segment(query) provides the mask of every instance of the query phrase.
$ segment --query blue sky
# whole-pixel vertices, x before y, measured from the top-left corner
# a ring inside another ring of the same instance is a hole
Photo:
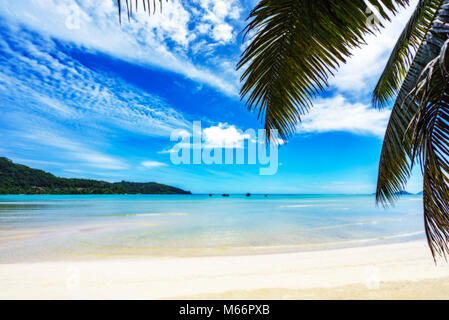
[[[217,141],[236,134],[236,130],[257,129],[263,127],[255,114],[248,112],[239,97],[239,74],[234,69],[244,45],[239,34],[255,1],[217,0],[169,1],[162,13],[150,17],[139,11],[129,24],[125,19],[120,27],[114,1],[63,0],[13,1],[0,8],[0,140],[0,154],[20,163],[51,172],[58,176],[90,178],[112,181],[153,181],[175,185],[199,193],[219,192],[286,193],[373,193],[375,188],[378,160],[389,110],[375,110],[370,107],[370,94],[392,47],[411,11],[405,9],[378,37],[368,37],[368,46],[354,51],[354,56],[330,81],[330,88],[315,100],[315,107],[298,127],[298,131],[279,151],[279,170],[275,176],[259,176],[259,165],[175,165],[170,162],[170,151],[175,144],[169,139],[173,130],[192,130],[192,121],[201,121],[209,140]],[[414,192],[420,191],[420,173],[416,171],[407,189]]]

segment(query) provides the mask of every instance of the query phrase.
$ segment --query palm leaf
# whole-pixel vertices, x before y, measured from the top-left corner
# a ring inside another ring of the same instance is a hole
[[[383,107],[392,98],[396,96],[410,66],[416,52],[422,43],[429,30],[436,15],[444,0],[420,0],[415,10],[399,38],[392,52],[384,70],[373,93],[373,105],[377,107]]]
[[[413,157],[418,157],[422,166],[424,178],[423,198],[425,227],[427,239],[433,255],[437,253],[441,255],[449,253],[448,243],[449,239],[449,40],[447,40],[441,50],[440,55],[430,62],[421,75],[419,83],[412,93],[415,101],[419,102],[419,109],[412,123],[413,133]]]
[[[385,205],[392,203],[397,199],[397,192],[403,190],[408,179],[412,168],[411,142],[413,131],[407,129],[411,120],[414,118],[420,104],[410,93],[414,91],[419,81],[421,75],[430,61],[439,55],[443,43],[442,36],[435,35],[436,28],[441,29],[440,23],[440,19],[445,17],[445,7],[449,1],[445,0],[433,15],[433,20],[424,40],[420,45],[406,76],[402,84],[393,107],[390,120],[387,127],[380,158],[378,178],[376,194],[376,202]]]
[[[383,143],[379,164],[378,177],[376,193],[376,202],[385,206],[395,201],[398,197],[400,191],[404,190],[412,168],[411,161],[411,132],[407,129],[410,122],[416,113],[417,108],[416,104],[410,103],[409,108],[404,108],[398,103],[393,107],[387,127]]]
[[[264,125],[269,137],[270,129],[277,129],[280,135],[284,139],[296,131],[296,125],[311,106],[311,99],[326,87],[328,78],[351,54],[351,48],[362,46],[364,36],[374,31],[376,27],[370,27],[367,23],[366,3],[362,0],[341,0],[337,1],[321,0],[261,0],[249,15],[250,21],[244,31],[245,35],[256,33],[248,47],[243,53],[236,69],[245,69],[241,77],[242,82],[241,97],[247,99],[248,110],[258,110],[259,118],[264,117]],[[370,3],[378,7],[383,18],[389,19],[388,13],[396,13],[396,6],[408,6],[409,0],[374,0]]]
[[[151,14],[151,9],[153,9],[153,14],[155,14],[157,6],[159,4],[161,12],[162,12],[162,0],[150,0],[141,0],[143,9],[146,13],[147,11],[150,16]],[[131,15],[132,17],[133,5],[133,0],[125,0],[125,4],[127,13],[128,20],[129,22]],[[119,21],[121,25],[121,20],[122,4],[123,0],[117,0],[117,4],[119,12]],[[138,9],[139,3],[141,1],[135,0],[135,11],[139,10]],[[168,2],[168,0],[165,1]]]
[[[413,132],[407,129],[418,109],[417,103],[413,99],[410,94],[416,86],[420,75],[426,66],[436,55],[436,48],[428,43],[420,47],[409,70],[394,104],[386,131],[384,139],[380,158],[376,194],[376,201],[385,205],[392,203],[398,198],[397,193],[404,189],[412,168],[411,163],[411,141]]]

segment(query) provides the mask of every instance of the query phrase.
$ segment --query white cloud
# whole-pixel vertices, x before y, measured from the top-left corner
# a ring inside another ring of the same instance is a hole
[[[212,35],[214,40],[218,41],[225,42],[225,43],[231,41],[233,37],[233,29],[229,24],[223,23],[215,26],[212,31]]]
[[[202,24],[198,24],[196,29],[197,29],[200,34],[205,34],[209,32],[211,28],[211,25],[206,23],[200,23]]]
[[[244,140],[250,138],[250,136],[244,133],[233,125],[229,125],[225,123],[221,123],[216,126],[212,126],[203,130],[203,146],[209,148],[244,148]]]
[[[233,148],[240,149],[244,148],[245,139],[250,139],[251,135],[246,133],[239,129],[234,125],[230,125],[226,123],[220,123],[217,125],[208,127],[196,133],[197,135],[201,134],[201,145],[192,143],[192,134],[184,130],[177,130],[177,136],[184,138],[189,138],[189,142],[178,142],[172,147],[168,149],[157,152],[161,154],[176,152],[180,149],[189,149],[210,148],[208,149],[217,148],[227,148],[231,149]],[[279,141],[280,145],[285,142]]]
[[[140,164],[146,168],[153,168],[167,166],[167,164],[161,162],[153,161],[144,161]]]
[[[302,123],[298,125],[298,133],[318,133],[336,131],[344,131],[359,134],[373,135],[378,137],[383,138],[390,114],[390,111],[386,109],[380,111],[362,103],[350,103],[342,95],[338,95],[332,98],[324,98],[316,100],[312,109],[309,114],[304,116]]]
[[[225,44],[234,41],[236,33],[233,26],[230,22],[233,20],[239,19],[242,9],[239,1],[233,0],[197,0],[194,2],[198,3],[204,12],[198,19],[209,26],[207,30],[212,29],[211,38],[217,42]],[[201,30],[206,30],[204,26]]]
[[[240,3],[236,0],[195,0],[200,6],[204,11],[202,18],[202,20],[207,21],[214,23],[220,23],[226,20],[234,20],[239,18],[242,10]]]
[[[374,86],[380,75],[386,63],[390,53],[409,18],[416,6],[417,1],[413,0],[409,8],[405,9],[401,9],[400,13],[392,18],[392,22],[383,22],[385,28],[381,30],[381,34],[370,35],[365,38],[367,44],[359,48],[352,51],[353,55],[346,64],[342,65],[335,77],[329,78],[329,84],[333,87],[342,92],[349,93],[357,96],[361,96],[374,89]]]

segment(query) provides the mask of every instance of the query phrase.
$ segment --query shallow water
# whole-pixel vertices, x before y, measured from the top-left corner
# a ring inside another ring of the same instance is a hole
[[[204,195],[99,195],[93,196],[73,195],[67,196],[0,196],[0,263],[27,261],[81,259],[104,257],[125,257],[239,254],[295,251],[402,241],[424,237],[422,215],[422,196],[404,196],[394,207],[386,209],[375,207],[374,196],[348,195],[271,195],[267,198],[262,195],[253,195],[248,198],[241,195],[232,195],[228,198]]]

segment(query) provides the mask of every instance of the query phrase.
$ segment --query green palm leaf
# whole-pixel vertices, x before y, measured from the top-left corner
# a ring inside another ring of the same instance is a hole
[[[383,107],[392,98],[396,96],[401,85],[413,60],[415,54],[427,34],[436,15],[444,0],[420,0],[414,12],[400,36],[392,52],[384,70],[373,93],[373,105],[377,107]]]
[[[243,84],[241,91],[242,98],[247,98],[247,105],[250,110],[258,110],[259,116],[265,118],[264,125],[269,137],[270,129],[277,129],[282,138],[286,138],[296,130],[296,125],[311,106],[311,99],[326,87],[328,78],[351,54],[351,48],[362,46],[364,36],[374,31],[376,27],[370,27],[367,23],[366,3],[362,0],[341,0],[337,1],[321,0],[261,0],[249,15],[251,20],[245,30],[245,35],[255,32],[256,34],[242,56],[236,69],[245,69],[241,77]],[[388,12],[396,14],[396,5],[408,6],[409,0],[394,0],[374,1],[370,3],[378,7],[383,18],[389,19]]]
[[[411,138],[412,132],[407,129],[410,122],[416,113],[417,107],[414,103],[410,103],[408,108],[404,108],[399,104],[395,104],[392,110],[383,143],[379,164],[378,177],[376,193],[376,202],[385,206],[395,201],[398,197],[399,191],[404,190],[412,168],[411,161]]]
[[[412,158],[411,149],[412,130],[407,130],[411,121],[415,115],[418,109],[417,102],[413,100],[410,94],[416,86],[420,75],[429,61],[431,61],[437,54],[435,50],[431,50],[428,44],[420,47],[407,74],[392,110],[389,122],[387,126],[380,158],[379,169],[376,193],[376,201],[385,205],[392,203],[398,198],[397,193],[404,189],[412,168],[411,163]]]
[[[419,81],[421,75],[430,61],[439,55],[444,40],[441,32],[435,32],[436,28],[440,28],[439,20],[444,17],[445,8],[443,4],[449,1],[445,0],[440,2],[440,7],[434,12],[431,27],[425,37],[425,41],[422,41],[398,93],[386,131],[380,158],[378,178],[376,194],[376,201],[385,205],[389,203],[393,203],[397,198],[397,193],[403,189],[409,177],[412,168],[411,161],[413,158],[411,154],[411,141],[414,130],[407,130],[411,121],[417,113],[420,102],[415,100],[410,93],[414,91]]]
[[[412,126],[414,134],[412,143],[413,147],[413,156],[419,158],[422,167],[424,178],[423,196],[425,225],[427,239],[433,255],[437,253],[441,255],[448,253],[449,231],[449,40],[447,40],[441,50],[440,55],[430,62],[421,75],[419,84],[412,93],[415,101],[419,102],[419,109],[412,122]]]

